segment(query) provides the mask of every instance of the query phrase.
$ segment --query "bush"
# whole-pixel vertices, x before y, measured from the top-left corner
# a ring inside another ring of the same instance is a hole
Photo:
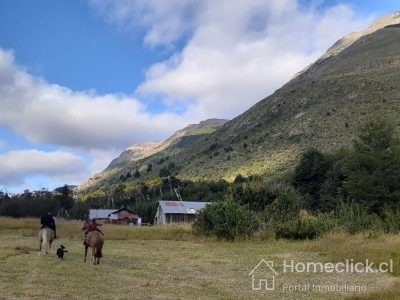
[[[276,237],[277,239],[281,238],[303,240],[304,239],[313,239],[328,231],[333,228],[333,223],[331,218],[327,215],[321,215],[317,217],[299,217],[293,220],[288,221],[284,223],[278,224],[276,228]]]
[[[299,198],[294,188],[286,184],[286,183],[274,181],[265,183],[256,177],[250,178],[249,176],[249,181],[241,185],[233,185],[229,191],[228,196],[243,205],[247,205],[253,211],[262,212],[269,206],[278,198],[288,193],[296,194],[296,198]]]
[[[238,237],[247,237],[252,235],[259,227],[259,223],[255,215],[245,206],[243,206],[231,200],[225,200],[214,203],[207,206],[200,212],[193,226],[195,230],[202,234],[211,235],[209,234],[216,235],[217,237],[222,239],[233,240]]]
[[[239,174],[235,177],[234,182],[234,184],[242,184],[247,180],[240,174]]]
[[[275,227],[279,223],[285,222],[298,217],[300,211],[303,207],[303,203],[302,199],[299,195],[294,188],[275,184],[269,187],[270,192],[275,191],[276,193],[276,197],[274,201],[264,210],[263,217],[268,227]]]
[[[160,169],[159,172],[159,177],[162,178],[167,177],[171,175],[170,170],[169,172],[168,168],[164,167]]]
[[[395,211],[389,210],[384,210],[383,214],[383,218],[384,228],[385,232],[390,233],[398,234],[400,231],[400,212],[399,210]]]
[[[338,207],[334,214],[336,225],[343,228],[351,234],[354,234],[360,232],[364,232],[370,230],[381,230],[383,227],[383,221],[379,216],[375,214],[369,213],[367,207],[364,206],[357,203],[348,203],[350,204],[341,203]]]

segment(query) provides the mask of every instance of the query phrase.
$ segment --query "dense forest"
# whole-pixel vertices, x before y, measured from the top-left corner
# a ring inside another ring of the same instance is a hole
[[[66,185],[65,186],[57,188],[53,191],[49,191],[45,189],[37,191],[32,191],[26,190],[20,194],[10,195],[6,192],[0,191],[0,215],[15,217],[38,217],[49,212],[56,216],[69,217],[69,214],[75,203],[72,189]]]

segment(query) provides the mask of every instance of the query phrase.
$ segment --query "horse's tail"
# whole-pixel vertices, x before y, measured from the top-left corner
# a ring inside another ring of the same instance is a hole
[[[103,256],[102,253],[102,246],[98,246],[100,247],[96,247],[95,252],[95,257],[97,258],[101,258]]]

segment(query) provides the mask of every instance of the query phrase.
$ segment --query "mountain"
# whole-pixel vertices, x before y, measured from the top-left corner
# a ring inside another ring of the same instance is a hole
[[[229,120],[219,119],[209,119],[196,124],[191,124],[173,134],[173,135],[163,142],[145,142],[147,143],[133,145],[129,147],[110,163],[105,170],[97,174],[81,185],[80,190],[90,187],[97,186],[102,183],[115,181],[115,179],[119,179],[121,175],[125,176],[129,173],[131,175],[138,171],[144,171],[144,168],[148,168],[149,164],[155,163],[156,157],[163,161],[170,156],[168,155],[176,155],[200,138],[210,134],[223,125]]]
[[[120,156],[111,161],[105,170],[106,171],[112,170],[116,168],[121,168],[128,163],[132,161],[137,161],[146,157],[152,154],[162,143],[160,142],[148,142],[141,144],[133,145],[129,147],[124,151],[120,155]]]
[[[392,119],[400,129],[400,12],[380,19],[363,31],[351,34],[338,41],[320,58],[271,95],[264,99],[242,114],[212,132],[184,142],[177,152],[171,142],[162,150],[145,158],[136,160],[134,166],[143,171],[145,164],[151,163],[153,168],[138,180],[159,177],[159,171],[174,165],[173,174],[182,179],[203,180],[211,180],[223,178],[231,180],[239,173],[243,175],[258,174],[272,176],[290,168],[306,148],[314,146],[322,150],[328,150],[349,145],[358,127],[369,117],[375,115],[383,115]],[[116,175],[110,175],[114,177],[114,182],[118,182]]]

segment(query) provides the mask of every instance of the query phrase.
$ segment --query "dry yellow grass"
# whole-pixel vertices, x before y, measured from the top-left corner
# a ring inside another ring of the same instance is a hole
[[[108,224],[103,224],[105,225],[99,229],[106,232],[107,240],[125,240],[129,239],[144,240],[191,240],[204,239],[195,235],[192,231],[190,225],[172,225],[161,228],[159,227],[132,227]],[[19,219],[11,218],[6,218],[0,217],[0,229],[4,232],[17,230],[24,236],[36,237],[40,226],[39,220],[34,218],[23,218]],[[77,221],[61,221],[56,221],[57,225],[57,234],[61,237],[75,239],[83,239],[83,234],[81,229],[83,225],[83,222]]]
[[[343,256],[346,251],[362,244],[373,257],[384,257],[386,253],[398,251],[398,237],[387,237],[372,239],[365,239],[361,236],[356,237],[342,236],[328,236],[318,241],[276,241],[272,239],[264,241],[253,240],[232,242],[219,241],[194,235],[188,226],[137,228],[121,226],[104,226],[105,238],[104,257],[98,266],[83,262],[83,254],[81,222],[62,222],[58,224],[60,239],[56,241],[56,245],[64,244],[69,252],[64,261],[58,261],[53,253],[45,257],[39,257],[37,249],[37,238],[38,220],[33,219],[21,220],[0,218],[0,298],[45,299],[78,299],[85,298],[113,299],[255,299],[263,297],[271,299],[340,299],[359,296],[374,299],[379,296],[383,299],[396,299],[399,286],[397,277],[383,274],[324,274],[305,273],[283,274],[280,262],[284,259],[293,259],[297,261],[318,261],[341,260],[341,255],[335,256],[334,246]],[[251,282],[248,274],[262,258],[274,261],[278,274],[276,291],[251,291]],[[359,295],[349,293],[295,292],[283,291],[283,284],[302,284],[306,283],[323,284],[331,283],[342,284],[348,283],[368,285],[368,291]],[[387,252],[381,252],[384,246],[373,248],[381,243],[386,244]]]
[[[351,236],[348,233],[340,232],[331,233],[315,242],[307,244],[306,247],[308,251],[318,251],[325,256],[332,262],[339,262],[344,260],[347,258],[351,258],[357,261],[364,261],[367,259],[376,263],[386,262],[392,259],[394,264],[394,270],[393,275],[398,276],[400,275],[400,235],[382,235],[382,234],[371,237],[366,236],[362,234]]]

